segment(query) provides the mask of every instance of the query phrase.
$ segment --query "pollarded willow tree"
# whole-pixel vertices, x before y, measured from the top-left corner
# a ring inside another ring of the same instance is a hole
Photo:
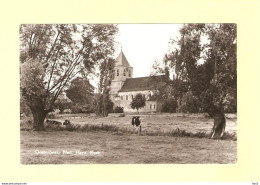
[[[168,96],[172,95],[182,103],[184,99],[192,99],[192,101],[196,101],[200,111],[208,112],[212,117],[215,112],[223,113],[224,111],[229,112],[236,112],[237,92],[237,73],[236,69],[237,61],[237,33],[236,24],[184,24],[180,31],[180,37],[174,40],[171,40],[170,45],[173,49],[165,55],[165,57],[161,67],[156,62],[155,67],[159,72],[164,71],[165,74],[169,74],[169,70],[173,75],[173,79],[168,81],[168,89],[173,91],[167,91]]]
[[[78,76],[88,77],[90,75],[95,73],[95,69],[105,61],[113,56],[115,41],[115,35],[117,34],[118,30],[117,26],[113,25],[92,24],[88,25],[81,24],[77,25],[67,24],[47,24],[43,25],[20,25],[20,41],[21,85],[21,94],[30,108],[33,116],[33,123],[34,130],[44,130],[44,120],[48,113],[53,111],[54,103],[62,92],[67,88],[71,81],[73,79]]]

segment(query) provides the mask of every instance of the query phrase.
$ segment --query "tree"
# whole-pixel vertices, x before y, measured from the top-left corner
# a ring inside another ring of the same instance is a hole
[[[237,35],[236,24],[185,24],[180,30],[180,37],[171,42],[173,50],[164,58],[164,69],[168,70],[168,66],[174,73],[174,79],[180,80],[180,83],[184,85],[188,91],[188,93],[180,92],[180,97],[178,97],[178,105],[192,107],[198,107],[198,110],[208,113],[214,120],[214,125],[212,131],[212,137],[216,135],[223,136],[226,123],[224,113],[226,110],[236,112],[237,93],[236,51]],[[197,111],[196,109],[191,111]]]
[[[190,91],[186,93],[185,93],[182,98],[182,101],[179,108],[180,111],[186,113],[195,113],[199,112],[199,104],[198,99],[197,97],[193,95],[191,91]]]
[[[87,104],[91,104],[93,99],[94,93],[94,88],[90,83],[88,79],[80,77],[78,77],[73,80],[72,80],[70,85],[66,92],[67,97],[75,104],[78,104],[76,103],[83,105]]]
[[[103,117],[108,116],[108,113],[112,111],[114,103],[111,100],[109,95],[111,82],[113,77],[113,70],[115,62],[115,60],[111,58],[109,58],[101,64],[100,69],[100,75],[99,86],[98,91],[99,93],[97,97],[96,110],[96,114],[98,115],[105,116]]]
[[[73,114],[74,113],[82,113],[93,112],[94,88],[90,83],[88,79],[86,78],[80,77],[78,77],[73,80],[72,81],[69,87],[66,91],[66,94],[68,97],[72,102],[72,106],[71,106]]]
[[[31,115],[31,111],[26,102],[24,98],[22,97],[24,96],[20,96],[20,115],[23,116],[27,116]]]
[[[61,94],[57,99],[54,104],[54,108],[58,108],[59,109],[61,114],[62,114],[65,109],[70,109],[72,105],[72,101],[64,94]]]
[[[130,104],[131,108],[133,109],[137,109],[137,113],[139,109],[145,106],[145,101],[146,101],[144,96],[140,93],[138,93],[133,99],[131,103]]]
[[[168,99],[164,100],[162,106],[162,110],[160,111],[164,112],[175,113],[177,108],[177,101],[174,99]]]
[[[33,115],[34,129],[37,130],[44,130],[44,120],[47,114],[53,110],[54,103],[62,92],[67,88],[71,81],[77,74],[87,78],[91,74],[95,73],[96,66],[99,66],[108,57],[112,56],[114,51],[114,39],[118,29],[115,25],[94,25],[49,24],[47,25],[20,25],[20,52],[21,74],[21,94],[30,108]]]
[[[112,113],[113,111],[114,104],[110,98],[105,94],[106,95],[102,94],[96,94],[94,103],[95,111],[96,115],[104,117],[108,116],[108,113]],[[105,97],[107,98],[104,98]]]
[[[228,109],[236,113],[236,99],[237,85],[236,81],[237,77],[236,66],[236,24],[185,24],[180,30],[180,37],[170,42],[173,49],[170,53],[166,53],[163,63],[163,65],[159,68],[166,73],[169,69],[173,75],[173,80],[169,80],[168,86],[172,86],[175,82],[177,92],[172,91],[170,94],[175,95],[179,102],[179,105],[183,104],[184,99],[189,100],[190,98],[187,99],[187,93],[191,92],[190,97],[194,96],[194,100],[199,103],[197,105],[201,111],[212,112],[212,110],[218,112],[222,112]]]

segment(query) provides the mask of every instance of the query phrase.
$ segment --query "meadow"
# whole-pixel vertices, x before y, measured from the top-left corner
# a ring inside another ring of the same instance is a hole
[[[222,139],[208,139],[214,120],[202,114],[169,114],[141,115],[142,133],[131,125],[131,119],[132,115],[128,115],[119,118],[118,114],[112,114],[105,118],[97,117],[92,114],[65,114],[56,116],[55,120],[62,121],[69,119],[74,126],[69,129],[61,129],[58,127],[47,126],[46,131],[42,132],[36,132],[29,129],[21,129],[21,163],[24,164],[150,164],[154,164],[158,163],[163,164],[213,164],[220,163],[218,164],[236,163],[237,159],[237,148],[236,133],[237,127],[235,115],[227,115],[226,138]],[[177,133],[177,127],[181,132]]]

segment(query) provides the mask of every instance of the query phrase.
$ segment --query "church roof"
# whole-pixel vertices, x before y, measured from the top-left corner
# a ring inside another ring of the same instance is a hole
[[[121,48],[121,51],[116,60],[115,66],[121,66],[130,67],[130,66]]]
[[[144,77],[134,78],[130,78],[126,79],[125,83],[124,84],[119,92],[125,92],[136,91],[151,90],[155,90],[158,85],[162,83],[159,82],[163,82],[163,78],[165,78],[165,75],[162,75],[158,76],[152,76]]]

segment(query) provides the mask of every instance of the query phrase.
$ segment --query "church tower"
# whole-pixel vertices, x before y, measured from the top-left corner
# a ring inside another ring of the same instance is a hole
[[[111,81],[110,92],[112,100],[117,96],[119,90],[121,89],[125,82],[127,78],[132,78],[133,74],[133,67],[130,66],[121,48],[121,51],[116,60],[114,70],[113,69],[114,76],[112,82]]]

